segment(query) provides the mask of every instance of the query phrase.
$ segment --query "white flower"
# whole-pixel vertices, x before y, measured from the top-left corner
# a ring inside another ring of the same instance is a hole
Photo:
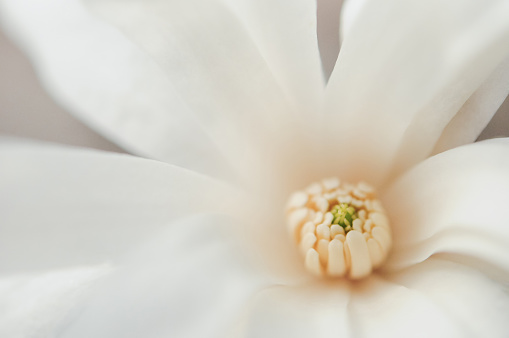
[[[505,337],[509,331],[509,249],[507,211],[509,184],[509,139],[498,139],[450,149],[474,141],[508,93],[509,3],[495,0],[429,1],[408,0],[366,1],[348,25],[338,60],[327,86],[322,76],[316,39],[315,1],[231,0],[146,1],[90,0],[84,3],[121,28],[137,45],[84,9],[78,0],[2,0],[2,21],[32,57],[46,86],[63,105],[132,152],[158,161],[94,151],[5,140],[0,147],[1,232],[0,237],[0,334],[10,337],[301,337],[459,337],[472,336]],[[307,271],[285,231],[283,209],[287,195],[313,181],[336,175],[348,181],[366,180],[378,187],[391,220],[394,244],[392,253],[382,268],[361,281],[315,279]],[[84,287],[96,280],[88,293]]]

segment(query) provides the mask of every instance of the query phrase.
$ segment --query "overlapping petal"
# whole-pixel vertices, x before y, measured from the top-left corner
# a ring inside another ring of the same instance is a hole
[[[509,59],[505,59],[468,99],[449,122],[443,131],[434,148],[433,153],[437,153],[465,144],[474,142],[486,126],[509,93]],[[350,29],[358,18],[363,6],[370,1],[364,0],[345,0],[341,9],[340,32],[343,41]]]
[[[444,308],[432,299],[417,291],[387,280],[375,275],[357,285],[352,294],[349,308],[350,320],[354,337],[430,337],[465,337],[467,331],[457,323],[451,315],[446,312]]]
[[[336,66],[329,82],[324,122],[331,144],[349,144],[342,152],[337,165],[355,179],[367,179],[378,185],[388,176],[397,174],[428,156],[445,127],[467,100],[506,58],[509,52],[509,4],[505,1],[410,1],[392,0],[388,1],[368,1],[362,7],[343,42]]]
[[[11,35],[28,52],[48,91],[70,112],[129,151],[139,155],[164,161],[216,176],[226,177],[229,173],[225,159],[191,114],[190,109],[175,92],[173,87],[159,67],[147,56],[115,29],[94,16],[77,0],[51,0],[42,2],[35,0],[2,0],[0,4],[1,23]]]
[[[477,270],[469,268],[464,265],[440,259],[430,258],[424,262],[398,273],[386,275],[387,279],[414,291],[429,299],[433,303],[437,305],[457,326],[462,328],[465,336],[479,337],[483,336],[492,337],[506,337],[509,327],[507,320],[509,313],[509,297],[506,286],[499,284]],[[425,319],[429,326],[434,326],[435,322]]]
[[[267,61],[251,38],[249,33],[236,15],[223,4],[213,1],[192,0],[183,2],[153,1],[131,1],[127,2],[113,0],[109,1],[87,1],[92,9],[119,27],[157,62],[175,87],[175,91],[194,112],[207,132],[218,144],[238,170],[249,183],[263,176],[260,172],[270,175],[278,166],[277,162],[285,148],[292,146],[299,131],[299,109],[286,94],[269,67]]]
[[[317,5],[315,0],[223,0],[229,7],[233,9],[245,26],[271,71],[285,92],[297,106],[301,107],[309,113],[314,114],[323,97],[325,82],[321,66],[317,37]]]
[[[125,257],[121,265],[102,285],[98,286],[95,296],[81,306],[81,316],[62,333],[62,337],[106,337],[218,337],[233,336],[245,307],[256,292],[268,285],[269,281],[264,275],[257,272],[234,235],[236,222],[227,217],[215,214],[202,214],[179,220],[170,224]]]
[[[493,139],[454,149],[435,156],[425,161],[396,181],[385,194],[383,200],[388,209],[392,222],[394,242],[394,250],[387,263],[389,269],[405,267],[424,260],[436,253],[454,254],[472,259],[465,260],[465,264],[474,264],[483,271],[493,273],[487,270],[495,269],[499,276],[509,276],[509,237],[507,213],[509,182],[507,173],[509,172],[509,139]],[[480,267],[475,263],[484,262]]]
[[[0,145],[0,212],[2,219],[0,230],[0,266],[3,272],[49,268],[79,264],[93,264],[115,259],[120,254],[135,245],[144,237],[166,225],[176,218],[202,211],[225,211],[234,208],[235,193],[221,183],[186,170],[159,162],[123,155],[55,146],[5,141]]]
[[[446,127],[436,144],[433,152],[438,153],[462,145],[474,142],[485,128],[508,95],[509,91],[509,59],[506,59],[478,89],[473,93]]]

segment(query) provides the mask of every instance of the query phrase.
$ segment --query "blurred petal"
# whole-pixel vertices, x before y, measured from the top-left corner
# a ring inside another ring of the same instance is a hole
[[[91,264],[114,258],[149,234],[181,216],[202,211],[218,211],[235,207],[232,191],[216,181],[174,166],[124,155],[63,147],[7,142],[3,142],[0,146],[0,215],[2,222],[0,229],[0,267],[2,271],[57,267],[73,264]]]
[[[358,16],[361,11],[362,7],[366,4],[367,0],[343,0],[340,17],[340,37],[342,42],[345,39]]]
[[[507,286],[494,282],[480,272],[456,263],[430,258],[422,263],[396,274],[388,275],[387,278],[394,282],[416,291],[427,297],[439,306],[463,328],[466,336],[479,337],[506,337],[509,330],[509,296],[507,292]]]
[[[348,144],[337,159],[339,167],[343,162],[344,172],[354,180],[363,179],[379,184],[389,175],[398,173],[428,156],[443,130],[465,102],[509,54],[509,2],[501,0],[459,0],[449,1],[391,0],[387,1],[368,1],[361,9],[342,45],[336,66],[329,82],[326,107],[325,125],[329,128],[324,134],[329,135],[331,148],[326,150],[329,154],[337,144]]]
[[[65,323],[75,306],[86,294],[89,287],[99,278],[109,271],[108,266],[100,266],[82,267],[25,275],[4,276],[0,277],[0,333],[1,337],[17,338],[38,337],[54,337],[57,331]]]
[[[224,0],[232,8],[244,24],[278,82],[296,104],[307,108],[311,113],[315,113],[316,108],[321,101],[325,86],[324,76],[322,71],[317,39],[317,5],[315,0]]]
[[[454,149],[435,156],[425,161],[396,181],[383,196],[383,201],[388,210],[392,223],[394,244],[393,251],[386,265],[392,268],[399,268],[408,266],[424,260],[434,253],[448,253],[466,257],[465,263],[474,265],[477,259],[483,262],[483,270],[487,270],[488,266],[494,266],[502,275],[509,276],[509,226],[506,207],[509,203],[509,139],[493,139]],[[473,260],[469,262],[471,256]]]
[[[70,112],[129,151],[140,155],[165,161],[205,173],[223,177],[227,176],[225,160],[192,116],[190,109],[176,94],[172,85],[158,66],[118,31],[100,21],[88,12],[78,0],[1,0],[0,5],[1,23],[29,54],[50,93]]]
[[[313,337],[320,338],[351,337],[351,323],[348,312],[349,293],[347,283],[332,285],[318,283],[310,286],[292,287],[278,286],[264,290],[255,296],[245,312],[245,317],[237,336],[246,337]]]
[[[203,214],[176,221],[127,257],[124,263],[100,286],[92,299],[84,305],[80,317],[63,333],[62,337],[106,337],[110,338],[115,337],[224,337],[233,330],[245,305],[256,292],[268,284],[262,275],[257,275],[241,245],[232,234],[236,226],[235,221],[223,216],[208,214]]]
[[[458,337],[465,337],[468,332],[459,324],[454,317],[447,313],[441,305],[420,292],[392,282],[384,280],[378,276],[374,275],[365,281],[361,282],[352,293],[350,304],[350,323],[352,323],[354,337],[396,338],[417,337],[441,337],[445,338]]]
[[[119,27],[155,59],[175,87],[175,91],[194,112],[202,124],[243,176],[253,180],[261,175],[255,173],[271,163],[272,157],[280,156],[282,144],[291,144],[286,134],[294,132],[298,111],[291,104],[255,43],[234,13],[216,1],[201,0],[173,1],[156,0],[151,2],[136,0],[126,2],[115,0],[88,0],[89,5],[101,15]]]
[[[490,121],[505,100],[509,92],[509,59],[506,59],[479,88],[470,97],[446,127],[432,152],[437,153],[459,146],[470,143],[475,141]]]

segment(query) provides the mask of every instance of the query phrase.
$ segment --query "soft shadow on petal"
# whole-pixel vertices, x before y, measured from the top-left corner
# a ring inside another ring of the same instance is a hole
[[[461,327],[465,328],[466,336],[481,337],[506,337],[509,330],[509,296],[507,292],[507,286],[495,282],[476,270],[463,265],[432,257],[424,262],[395,274],[386,274],[386,278],[396,283],[418,292],[440,306],[450,317],[454,318]]]
[[[244,312],[244,319],[238,327],[235,337],[315,337],[320,338],[351,337],[351,324],[348,312],[349,291],[347,282],[326,284],[315,280],[315,283],[306,286],[290,287],[277,286],[263,290],[255,296]]]
[[[350,322],[353,327],[353,337],[375,337],[380,338],[384,337],[391,338],[399,337],[403,338],[410,337],[441,337],[445,338],[456,337],[464,337],[467,332],[456,319],[449,315],[442,306],[420,292],[381,278],[376,274],[360,283],[353,289],[349,308],[350,314]]]
[[[54,337],[66,320],[72,319],[72,312],[74,308],[85,296],[89,292],[89,288],[99,279],[109,272],[110,268],[106,265],[77,267],[68,269],[18,275],[0,276],[0,336],[12,338],[41,337]]]
[[[493,139],[453,149],[435,156],[423,162],[398,180],[384,193],[383,200],[391,219],[394,243],[393,252],[386,265],[389,269],[405,267],[422,261],[434,253],[446,253],[475,258],[474,262],[480,260],[498,269],[499,274],[509,276],[509,231],[507,213],[507,206],[509,202],[509,139]]]
[[[225,216],[210,214],[201,214],[175,221],[128,255],[116,270],[96,288],[96,294],[88,301],[84,303],[79,317],[63,332],[62,337],[68,338],[87,337],[123,337],[223,337],[234,330],[241,318],[241,314],[246,305],[255,293],[271,284],[266,276],[259,274],[250,261],[248,255],[232,234],[236,226],[235,221]]]
[[[444,130],[433,151],[436,154],[455,147],[473,142],[476,140],[505,100],[509,92],[509,59],[508,57],[492,74],[470,97],[455,116],[449,123]]]
[[[449,1],[390,0],[386,1],[368,1],[361,9],[342,45],[336,65],[327,89],[328,94],[324,119],[330,139],[331,149],[338,144],[346,144],[338,159],[338,166],[355,179],[364,179],[376,184],[382,183],[389,174],[396,174],[427,157],[446,126],[465,102],[507,56],[509,52],[509,3],[502,1],[461,0]]]
[[[215,176],[226,177],[230,174],[225,159],[193,117],[188,106],[184,103],[157,64],[114,28],[107,25],[91,14],[76,0],[50,0],[42,2],[35,0],[1,0],[0,5],[0,16],[4,27],[30,56],[49,93],[70,112],[102,134],[131,152],[147,157],[164,161]]]
[[[7,141],[0,144],[0,210],[1,220],[0,239],[0,267],[2,271],[34,269],[44,269],[75,264],[91,264],[114,258],[169,222],[181,216],[203,211],[225,212],[236,207],[240,197],[233,190],[214,180],[183,169],[160,162],[136,158],[130,156],[75,148]]]
[[[241,20],[266,61],[268,66],[285,92],[296,105],[307,108],[307,112],[315,115],[317,106],[321,103],[325,88],[324,76],[322,71],[317,39],[317,4],[313,1],[301,0],[223,0],[232,8]]]

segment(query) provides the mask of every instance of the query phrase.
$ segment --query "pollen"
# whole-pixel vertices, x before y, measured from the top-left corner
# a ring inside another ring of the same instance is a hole
[[[305,268],[314,275],[332,277],[346,277],[352,279],[360,279],[370,275],[373,270],[381,266],[385,260],[392,246],[392,237],[389,221],[381,202],[377,199],[375,189],[369,185],[363,182],[357,184],[343,183],[337,178],[327,178],[318,183],[313,183],[304,190],[295,192],[290,198],[287,204],[286,211],[288,229],[304,259]]]

